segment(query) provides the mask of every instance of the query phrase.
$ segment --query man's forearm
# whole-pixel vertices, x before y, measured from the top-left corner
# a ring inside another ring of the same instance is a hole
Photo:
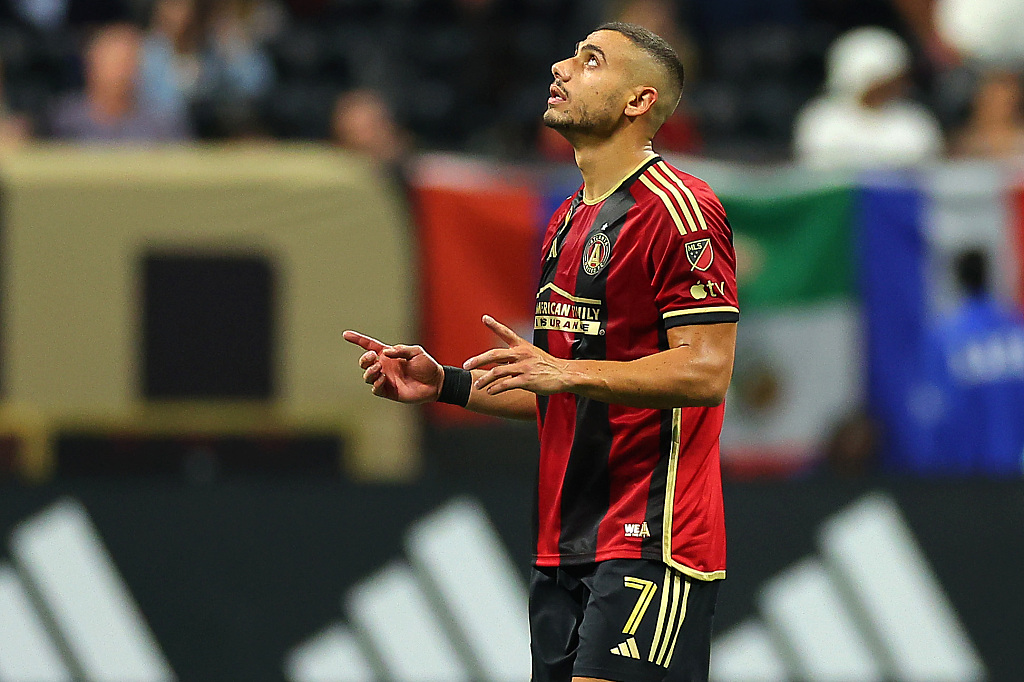
[[[519,389],[507,391],[498,395],[492,395],[473,387],[466,409],[482,414],[510,419],[525,420],[535,420],[537,416],[536,400],[537,396],[531,392]],[[484,370],[474,370],[472,373],[474,382],[483,374]]]
[[[712,406],[720,404],[724,399],[732,371],[731,355],[728,359],[695,356],[688,347],[673,349],[628,362],[585,360],[571,361],[567,376],[567,391],[603,402],[633,407],[660,409],[695,406]]]

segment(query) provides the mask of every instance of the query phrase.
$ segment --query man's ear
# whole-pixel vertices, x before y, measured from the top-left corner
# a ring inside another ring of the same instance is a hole
[[[658,92],[654,87],[646,86],[635,91],[632,98],[628,101],[624,111],[625,116],[634,117],[640,116],[650,111],[654,106],[658,99]]]

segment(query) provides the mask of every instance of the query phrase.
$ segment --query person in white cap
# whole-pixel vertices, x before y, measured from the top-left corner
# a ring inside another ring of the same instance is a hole
[[[873,26],[853,30],[839,37],[830,48],[827,60],[826,93],[805,106],[796,120],[793,143],[795,156],[800,163],[817,168],[855,168],[910,166],[937,159],[944,149],[942,131],[935,117],[924,107],[906,98],[907,80],[912,55],[904,42],[891,31]]]
[[[952,47],[964,58],[1003,65],[1024,60],[1024,0],[938,0],[932,4],[935,28],[939,38]]]

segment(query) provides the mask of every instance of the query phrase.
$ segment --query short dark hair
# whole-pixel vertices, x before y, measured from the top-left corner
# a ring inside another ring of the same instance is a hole
[[[648,29],[638,25],[629,23],[616,21],[604,23],[597,27],[595,31],[607,30],[617,32],[625,36],[636,46],[645,52],[675,80],[675,84],[681,94],[685,79],[684,67],[677,53],[668,42]]]

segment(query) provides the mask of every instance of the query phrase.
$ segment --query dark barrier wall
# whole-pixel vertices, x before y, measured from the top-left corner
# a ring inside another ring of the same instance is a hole
[[[104,632],[118,627],[131,631],[113,644],[120,658],[146,672],[140,679],[216,680],[307,680],[318,667],[348,666],[348,680],[364,665],[376,679],[386,679],[420,643],[400,632],[404,612],[435,624],[416,635],[441,640],[462,668],[452,679],[502,678],[481,657],[506,655],[511,668],[526,660],[522,607],[529,550],[530,482],[513,475],[500,481],[438,481],[413,487],[357,486],[342,483],[249,481],[203,487],[145,482],[88,482],[37,488],[7,487],[0,492],[0,617],[0,663],[12,656],[12,626],[35,620],[42,624],[28,643],[56,652],[52,670],[89,671]],[[930,646],[952,639],[963,647],[959,661],[965,679],[1019,680],[1020,644],[1024,629],[1024,590],[1019,582],[1024,559],[1024,484],[966,481],[850,485],[809,482],[731,485],[726,490],[730,548],[729,575],[721,592],[716,635],[717,680],[743,679],[743,667],[773,661],[789,679],[810,679],[817,667],[813,642],[801,644],[800,622],[827,629],[836,623],[814,624],[814,608],[800,613],[801,599],[834,600],[853,614],[853,624],[826,645],[835,652],[846,638],[867,644],[848,664],[881,670],[888,679],[914,679],[905,667]],[[921,594],[920,579],[936,590],[921,603],[905,605],[907,614],[931,614],[923,624],[880,623],[874,610],[887,608],[863,593],[877,577],[864,572],[862,582],[845,580],[866,566],[884,573],[882,583],[910,591],[887,596],[889,606]],[[465,628],[475,615],[460,610],[474,593],[475,609],[502,644],[492,653]],[[141,616],[106,603],[120,590]],[[772,649],[753,656],[759,633],[767,633]],[[397,595],[424,585],[422,605]],[[75,619],[76,609],[90,612],[85,630]],[[445,584],[448,574],[459,587],[451,592]],[[45,656],[21,663],[38,666]]]

